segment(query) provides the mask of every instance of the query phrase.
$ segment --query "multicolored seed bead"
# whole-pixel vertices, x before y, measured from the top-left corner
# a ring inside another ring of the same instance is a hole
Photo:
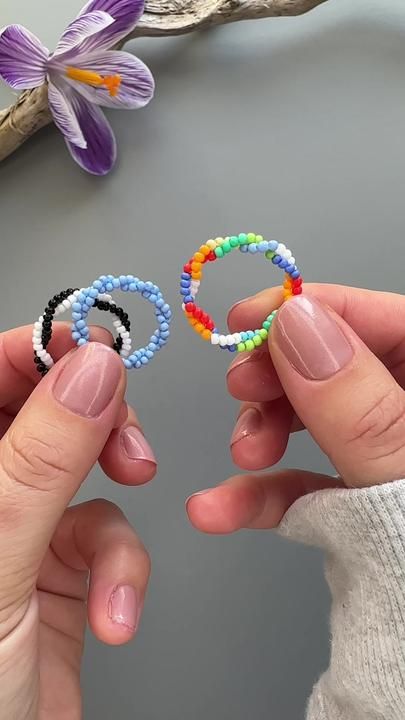
[[[205,340],[209,340],[211,344],[222,349],[227,349],[231,352],[245,352],[260,346],[267,338],[277,311],[270,313],[263,323],[261,328],[255,330],[225,335],[219,333],[212,318],[199,307],[195,301],[200,285],[205,264],[224,257],[237,247],[242,253],[261,254],[273,264],[286,272],[283,287],[283,301],[287,301],[292,297],[302,293],[302,278],[291,251],[283,244],[273,240],[269,241],[265,240],[262,235],[249,232],[223,238],[219,237],[207,241],[184,266],[180,282],[180,293],[182,297],[182,308],[187,319],[192,328]]]

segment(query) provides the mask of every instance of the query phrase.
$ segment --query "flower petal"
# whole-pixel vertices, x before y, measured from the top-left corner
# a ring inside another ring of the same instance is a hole
[[[20,25],[10,25],[0,30],[0,77],[9,85],[16,90],[32,89],[41,85],[46,81],[46,65],[49,55],[48,50],[35,35]]]
[[[113,17],[107,13],[102,11],[96,11],[81,16],[77,18],[67,27],[60,40],[52,57],[58,57],[74,50],[87,39],[96,33],[108,27],[115,22]]]
[[[80,60],[80,69],[93,71],[103,77],[114,76],[120,76],[121,81],[116,95],[112,96],[107,87],[101,86],[96,87],[72,80],[66,79],[77,91],[91,102],[105,107],[137,109],[146,105],[152,99],[154,92],[154,80],[151,72],[143,62],[129,53],[117,51],[103,51]]]
[[[67,141],[68,148],[72,156],[79,165],[85,170],[95,175],[105,175],[111,170],[115,163],[117,154],[116,141],[112,130],[102,111],[96,106],[90,103],[83,97],[73,92],[71,98],[73,109],[78,121],[87,144],[87,149],[80,148],[73,144]]]
[[[67,141],[71,142],[76,146],[83,149],[87,149],[87,143],[84,137],[72,104],[72,96],[74,92],[70,86],[59,81],[58,86],[50,80],[48,91],[48,100],[53,119],[56,125]]]
[[[81,15],[91,12],[98,11],[106,12],[114,18],[115,23],[108,28],[105,29],[85,43],[86,47],[82,48],[87,52],[91,52],[97,49],[107,49],[111,48],[133,30],[144,11],[144,0],[90,0],[83,9],[80,14]]]

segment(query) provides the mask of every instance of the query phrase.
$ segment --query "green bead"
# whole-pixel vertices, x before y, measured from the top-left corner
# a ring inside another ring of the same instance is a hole
[[[222,244],[222,248],[224,252],[225,253],[229,253],[232,249],[231,245],[229,241],[230,240],[225,239],[224,243]]]
[[[269,330],[271,326],[271,322],[270,322],[267,320],[263,322],[263,330],[264,328],[267,332]]]
[[[267,252],[266,250],[265,256],[267,259],[272,260],[276,253],[270,250],[268,250]]]
[[[247,237],[248,243],[251,243],[256,242],[256,235],[253,233],[248,233]]]
[[[263,327],[259,330],[260,337],[264,340],[266,340],[268,337],[268,330]]]
[[[220,258],[224,256],[224,252],[222,248],[223,247],[216,247],[214,251],[216,256],[219,258]]]
[[[239,244],[242,245],[246,244],[248,241],[247,235],[244,233],[240,233],[238,237],[239,240]]]
[[[235,236],[231,236],[230,239],[230,243],[231,247],[238,247],[239,245],[239,241],[237,237]]]
[[[240,352],[244,352],[246,349],[245,343],[242,342],[237,345],[237,351]]]
[[[261,345],[263,342],[263,341],[260,335],[255,335],[253,338],[254,345],[257,347]]]
[[[254,349],[255,346],[253,341],[250,339],[248,340],[247,340],[245,344],[246,348],[246,350],[250,351]]]
[[[259,243],[263,241],[263,236],[261,235],[256,235],[256,242]]]

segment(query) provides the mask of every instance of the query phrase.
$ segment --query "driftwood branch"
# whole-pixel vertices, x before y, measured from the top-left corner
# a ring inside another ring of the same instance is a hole
[[[147,0],[144,14],[137,28],[124,41],[139,37],[155,37],[181,35],[227,23],[245,20],[286,16],[296,16],[306,13],[328,0]],[[0,162],[15,151],[36,132],[51,122],[52,118],[49,111],[47,97],[47,85],[22,93],[14,105],[0,112]]]

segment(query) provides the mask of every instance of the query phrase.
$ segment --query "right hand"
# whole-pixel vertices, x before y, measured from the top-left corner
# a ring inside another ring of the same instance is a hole
[[[150,561],[145,549],[120,510],[111,503],[98,499],[66,509],[97,460],[112,479],[125,485],[137,485],[151,480],[157,468],[153,453],[142,433],[135,415],[124,403],[126,376],[122,362],[106,345],[111,345],[110,334],[99,328],[92,329],[92,338],[99,341],[73,351],[68,326],[59,324],[55,328],[51,351],[56,358],[62,358],[41,382],[32,360],[31,327],[22,328],[0,335],[0,627],[0,720],[77,720],[81,719],[80,672],[86,619],[98,639],[112,645],[126,643],[134,636],[140,619],[150,571]]]

